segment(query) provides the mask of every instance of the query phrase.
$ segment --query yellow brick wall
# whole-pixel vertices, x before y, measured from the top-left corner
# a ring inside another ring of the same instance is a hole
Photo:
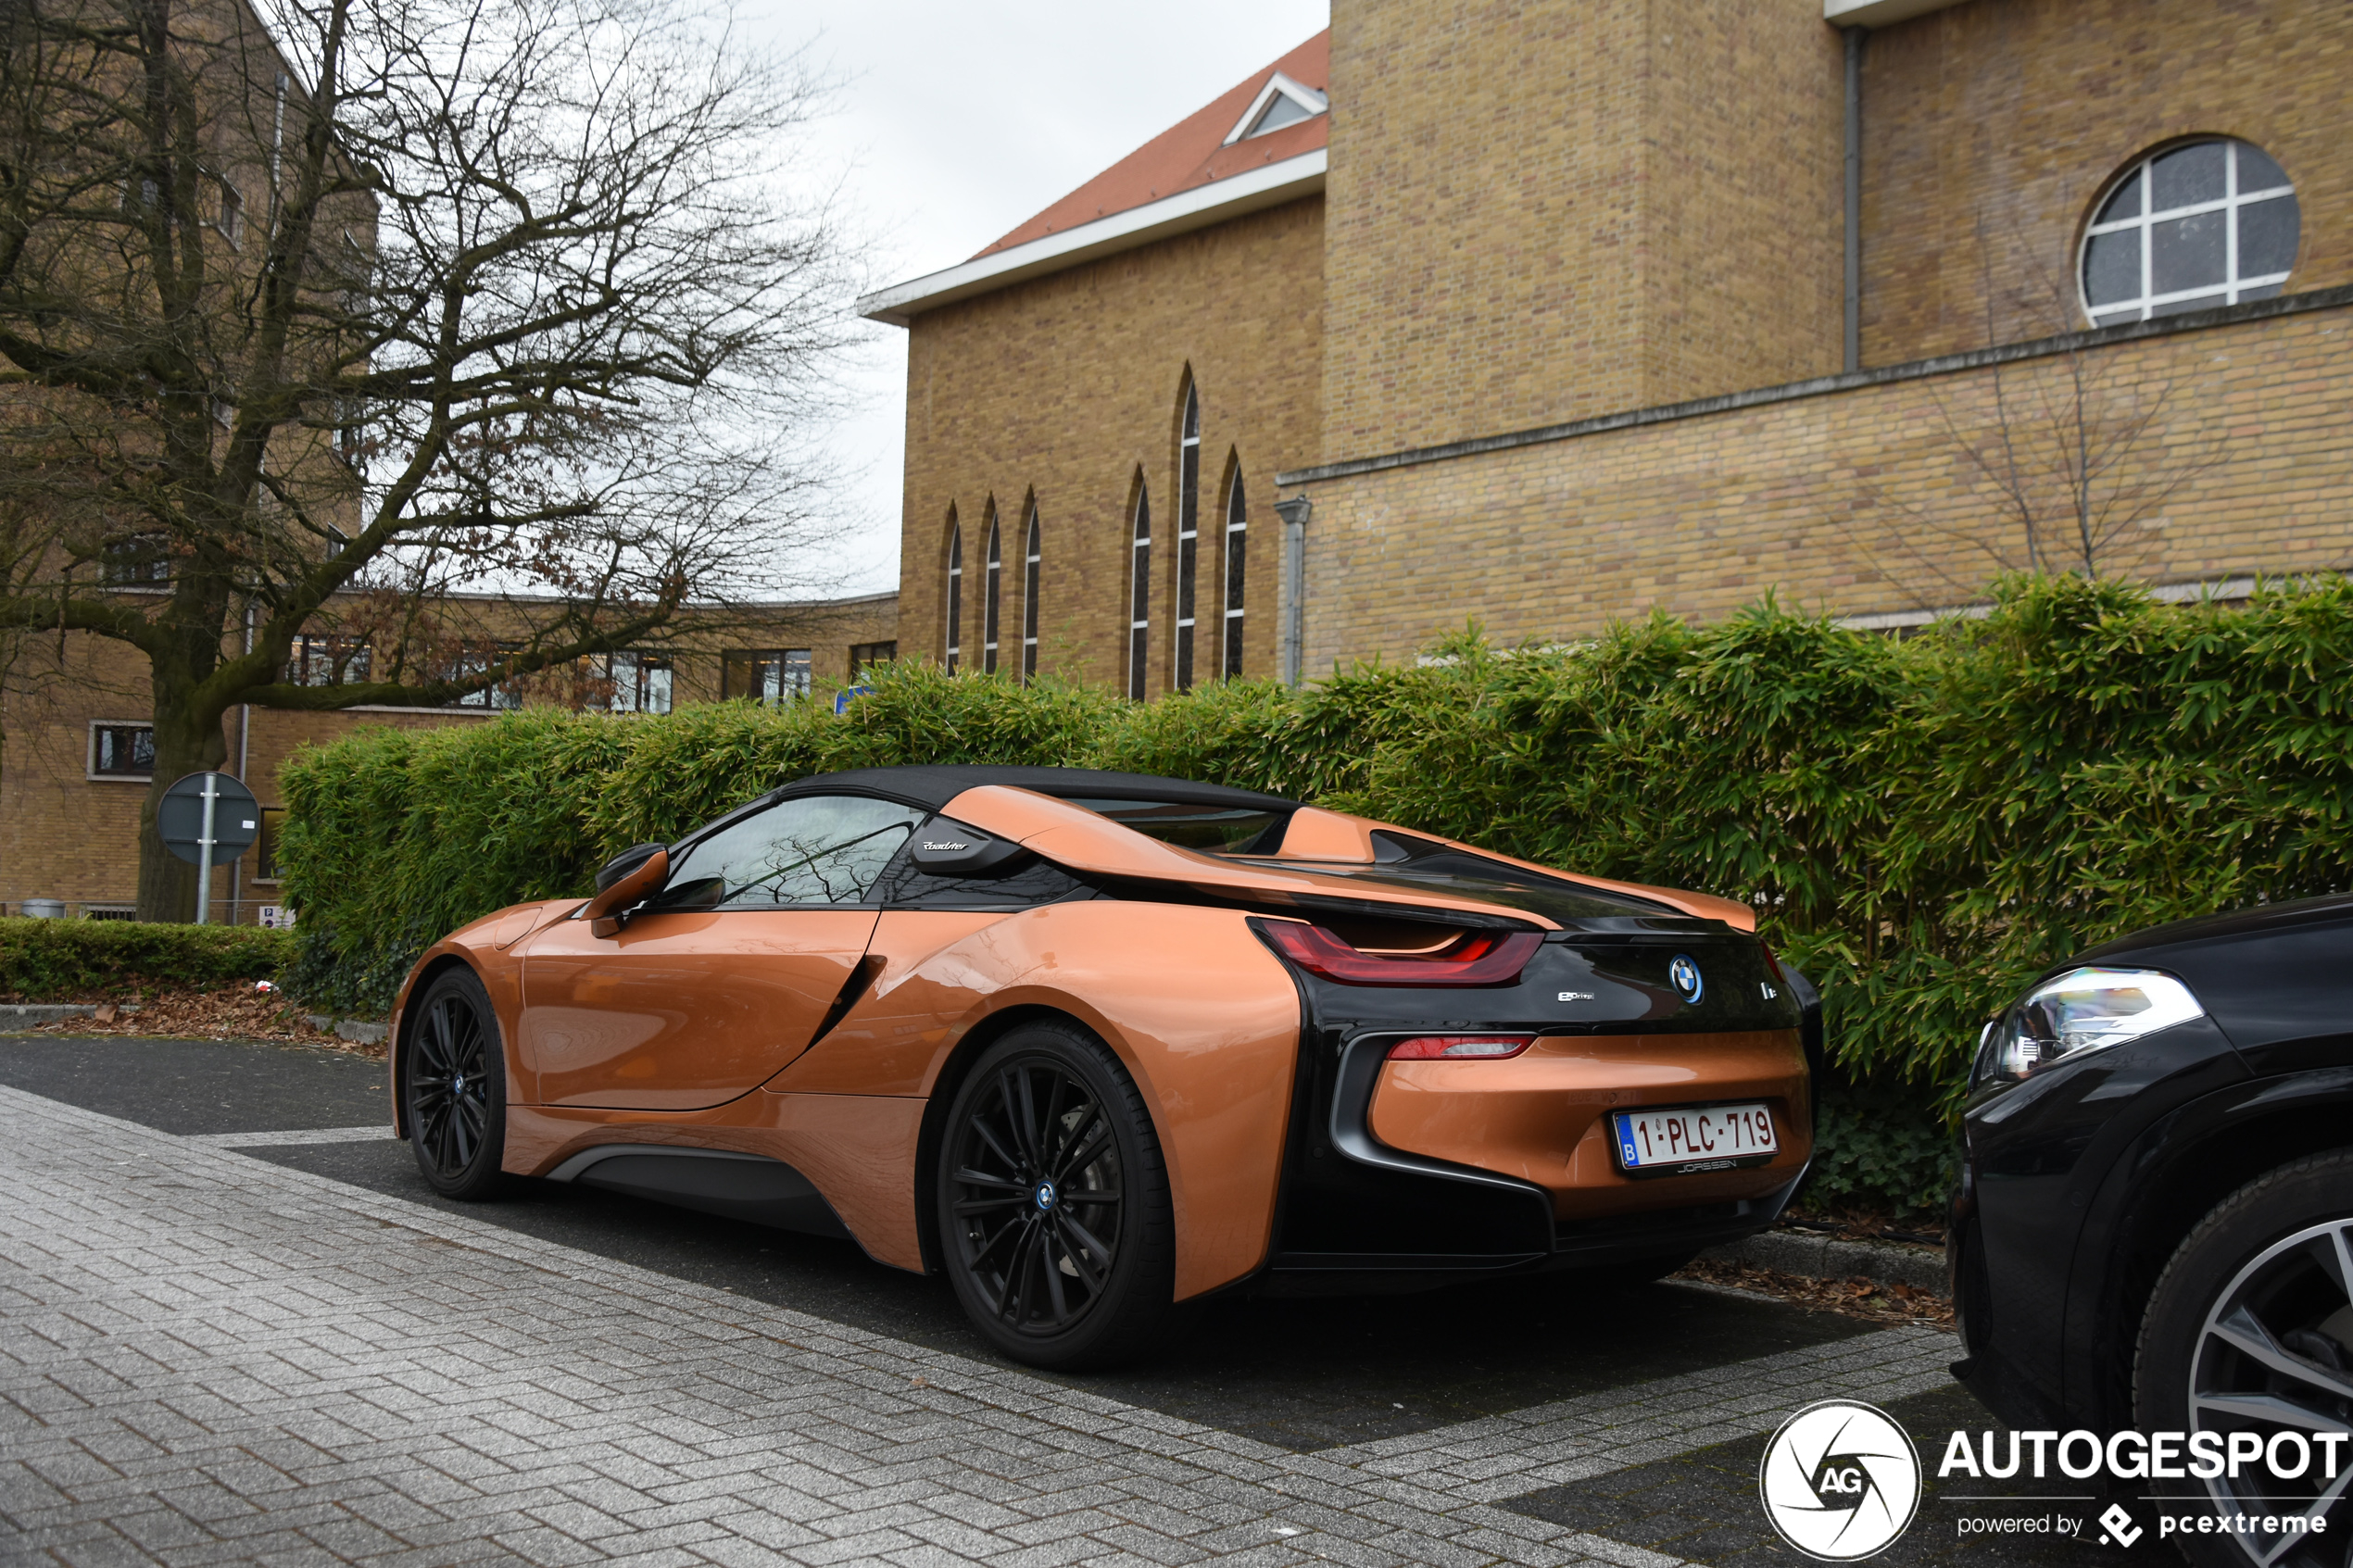
[[[1806,0],[1358,0],[1334,7],[1323,456],[1327,461],[1547,424],[1836,370],[1840,349],[1841,44]]]
[[[2278,160],[2296,186],[2303,213],[2302,241],[2290,291],[2307,292],[2353,282],[2353,142],[2343,131],[2353,91],[2353,8],[2331,0],[1974,0],[1871,34],[1864,70],[1865,364],[1888,364],[2079,328],[2078,251],[2092,205],[2122,169],[2159,143],[2198,134],[2250,140]]]
[[[1790,0],[1654,0],[1648,19],[1651,94],[1647,107],[1642,337],[1644,376],[1638,406],[1653,406],[1834,372],[1842,364],[1843,47],[1835,31],[1822,24],[1819,5]]]
[[[2353,307],[2178,332],[2084,353],[1863,388],[1315,483],[1307,567],[1305,670],[1312,676],[1361,658],[1404,659],[1475,615],[1501,643],[1573,639],[1654,610],[1715,620],[1772,591],[1785,607],[1837,614],[1902,611],[1969,602],[1997,569],[2025,565],[2021,532],[1987,471],[1997,453],[1996,387],[2010,407],[2054,410],[2073,429],[2072,375],[2080,363],[2088,389],[2082,428],[2115,466],[2093,497],[2113,518],[2135,518],[2100,555],[2101,571],[2158,582],[2353,568],[2353,481],[2343,433],[2353,422]],[[2036,478],[2031,497],[2063,550],[2072,525],[2050,470],[2060,456],[2042,414],[2015,427],[2020,466]]]
[[[901,570],[902,652],[944,655],[947,522],[952,510],[964,533],[966,667],[977,669],[987,518],[993,504],[1003,529],[1000,670],[1017,671],[1022,612],[1021,546],[1026,499],[1035,495],[1041,528],[1040,669],[1126,689],[1130,508],[1139,475],[1150,490],[1154,544],[1149,691],[1166,690],[1171,678],[1178,416],[1187,368],[1199,381],[1202,420],[1196,679],[1217,674],[1224,477],[1239,462],[1249,515],[1244,673],[1270,675],[1276,659],[1277,533],[1275,472],[1314,460],[1321,320],[1322,201],[1311,197],[921,315],[911,327]]]

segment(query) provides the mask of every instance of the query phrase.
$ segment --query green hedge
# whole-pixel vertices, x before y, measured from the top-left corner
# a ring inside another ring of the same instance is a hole
[[[87,1001],[128,997],[133,990],[164,986],[204,986],[273,977],[296,957],[293,934],[247,926],[199,926],[114,921],[27,919],[0,917],[0,994],[17,1002]]]
[[[1470,630],[1415,666],[1363,666],[1302,689],[1234,682],[1138,706],[1089,688],[895,668],[840,718],[823,705],[695,707],[658,720],[532,712],[466,729],[365,734],[289,761],[283,874],[303,922],[298,988],[338,1008],[380,1008],[416,951],[449,926],[520,898],[585,893],[601,859],[634,841],[668,838],[761,790],[812,771],[906,761],[1003,761],[1126,768],[1269,789],[1601,874],[1717,892],[1754,902],[1769,940],[1822,985],[1838,1073],[1818,1197],[1932,1204],[1950,1160],[1945,1126],[1979,1022],[2037,970],[2083,946],[2145,924],[2345,886],[2353,788],[2352,588],[2342,583],[2260,596],[2246,608],[2163,604],[2120,585],[2060,579],[2005,583],[1993,614],[1897,641],[1762,604],[1724,623],[1632,622],[1576,648],[1496,650]]]

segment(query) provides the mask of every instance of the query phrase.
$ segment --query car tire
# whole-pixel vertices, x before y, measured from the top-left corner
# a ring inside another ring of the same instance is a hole
[[[2344,1261],[2353,1250],[2353,1150],[2296,1160],[2239,1188],[2207,1215],[2178,1248],[2155,1286],[2137,1347],[2133,1373],[2135,1417],[2143,1432],[2251,1429],[2263,1432],[2315,1429],[2312,1424],[2242,1418],[2206,1401],[2239,1394],[2291,1400],[2322,1419],[2319,1424],[2343,1428],[2353,1415],[2353,1402],[2340,1391],[2353,1386],[2353,1291]],[[2198,1505],[2201,1511],[2276,1515],[2296,1507],[2295,1497],[2319,1498],[2323,1481],[2275,1481],[2258,1464],[2240,1478],[2156,1480],[2151,1489]],[[2341,1492],[2328,1512],[2329,1528],[2275,1558],[2275,1568],[2336,1567],[2344,1558],[2343,1535],[2353,1528],[2353,1502]],[[2271,1544],[2258,1536],[2177,1534],[2172,1538],[2203,1568],[2255,1568]],[[2353,1464],[2353,1455],[2339,1450],[2339,1471]]]
[[[1068,1372],[1126,1361],[1175,1337],[1183,1318],[1174,1307],[1175,1233],[1171,1195],[1160,1144],[1141,1096],[1117,1058],[1094,1035],[1073,1022],[1048,1021],[1020,1025],[987,1048],[960,1084],[942,1128],[934,1198],[942,1261],[962,1306],[981,1335],[1001,1354],[1028,1365]]]
[[[472,971],[459,967],[444,971],[425,989],[408,1023],[398,1074],[405,1125],[421,1174],[436,1194],[455,1199],[472,1201],[490,1198],[504,1185],[502,1166],[506,1115],[506,1059],[497,1017],[484,988]]]

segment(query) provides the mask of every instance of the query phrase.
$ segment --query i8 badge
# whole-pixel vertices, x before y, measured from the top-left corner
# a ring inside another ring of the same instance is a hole
[[[1668,976],[1671,985],[1686,1003],[1695,1005],[1700,1002],[1704,994],[1704,980],[1696,962],[1687,955],[1678,954],[1668,965]]]

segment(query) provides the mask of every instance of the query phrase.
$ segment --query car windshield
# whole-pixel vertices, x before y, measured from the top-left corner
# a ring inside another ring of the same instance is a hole
[[[1127,798],[1071,797],[1070,803],[1090,809],[1157,840],[1181,847],[1217,853],[1243,852],[1249,845],[1279,835],[1279,829],[1288,822],[1290,811]]]
[[[1403,860],[1381,864],[1274,859],[1257,862],[1404,890],[1447,893],[1526,910],[1562,924],[1604,918],[1678,916],[1681,911],[1638,896],[1546,876],[1466,852],[1441,848]]]

